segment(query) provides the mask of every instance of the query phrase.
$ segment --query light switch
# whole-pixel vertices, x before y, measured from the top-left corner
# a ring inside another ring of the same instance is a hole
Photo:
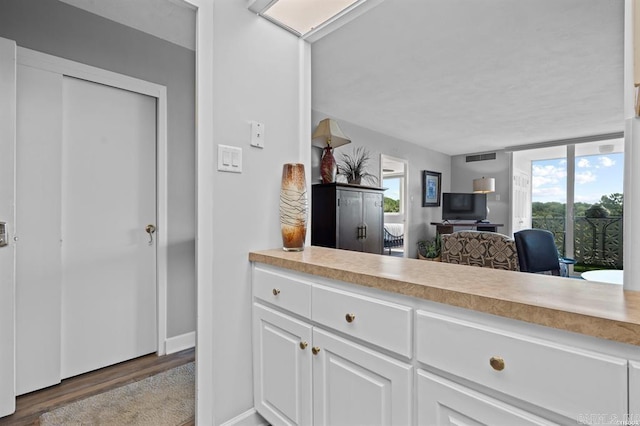
[[[221,171],[238,173],[242,173],[242,149],[238,147],[229,146],[225,145],[218,145],[218,170]]]
[[[264,148],[264,142],[265,138],[264,133],[265,128],[263,123],[253,121],[250,122],[251,126],[251,133],[250,144],[255,147]]]

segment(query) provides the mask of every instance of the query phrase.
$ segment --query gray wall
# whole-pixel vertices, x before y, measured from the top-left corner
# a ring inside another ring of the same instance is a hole
[[[451,192],[473,192],[473,179],[484,177],[490,178],[491,177],[495,178],[496,192],[487,194],[488,205],[490,212],[488,219],[494,223],[501,223],[505,225],[497,231],[504,234],[510,234],[510,156],[504,151],[496,151],[496,159],[476,162],[466,162],[466,156],[471,154],[460,155],[451,157],[451,171],[452,175],[451,186]]]
[[[422,207],[422,170],[428,170],[442,173],[442,192],[448,192],[451,184],[451,157],[406,141],[376,132],[318,111],[312,111],[312,125],[314,129],[321,120],[328,117],[336,119],[345,135],[351,139],[352,143],[335,149],[334,154],[339,162],[342,152],[350,153],[353,149],[359,146],[365,146],[372,156],[368,172],[377,175],[380,179],[380,154],[407,160],[409,165],[408,188],[409,203],[408,220],[405,225],[408,235],[408,257],[417,258],[417,241],[435,237],[435,226],[430,225],[430,221],[441,221],[441,207]],[[320,179],[319,164],[322,151],[318,148],[314,148],[312,152],[312,175],[313,183],[318,183]]]
[[[168,324],[167,333],[170,338],[196,329],[195,309],[195,133],[195,52],[54,0],[1,0],[0,5],[0,37],[15,40],[19,46],[39,51],[166,86],[168,98],[168,206]]]

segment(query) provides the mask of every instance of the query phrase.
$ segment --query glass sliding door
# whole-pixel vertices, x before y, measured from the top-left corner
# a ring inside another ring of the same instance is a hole
[[[570,257],[571,250],[567,250],[566,238],[567,230],[567,205],[568,195],[567,191],[568,163],[566,147],[563,146],[526,151],[526,155],[530,158],[532,182],[532,203],[531,207],[532,217],[532,228],[549,229],[554,235],[560,256]]]
[[[613,140],[575,145],[574,212],[573,216],[574,246],[577,273],[592,269],[622,269],[622,230],[623,185],[624,165],[623,140]]]
[[[571,273],[578,273],[591,269],[622,269],[622,225],[624,146],[623,139],[618,139],[514,152],[513,157],[514,170],[526,170],[528,165],[531,172],[531,228],[547,229],[553,233],[560,256],[573,258],[578,262],[569,269]]]

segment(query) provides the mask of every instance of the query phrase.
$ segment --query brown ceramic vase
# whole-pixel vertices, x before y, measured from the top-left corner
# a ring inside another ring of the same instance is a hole
[[[283,248],[286,251],[300,251],[304,250],[304,244],[306,236],[308,204],[304,164],[295,163],[288,163],[283,165],[280,199],[280,217]]]

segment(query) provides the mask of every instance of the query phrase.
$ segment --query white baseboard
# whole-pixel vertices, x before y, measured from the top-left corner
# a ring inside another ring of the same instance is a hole
[[[190,332],[181,335],[165,339],[165,354],[170,354],[195,347],[196,341],[196,332]]]
[[[269,424],[266,420],[259,415],[255,409],[256,408],[252,408],[229,420],[220,426],[268,426]]]

